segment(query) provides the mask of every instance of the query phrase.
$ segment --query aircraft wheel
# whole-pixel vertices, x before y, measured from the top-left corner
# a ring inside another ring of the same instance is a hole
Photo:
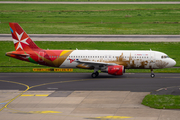
[[[155,76],[155,74],[151,74],[151,78],[154,78]]]
[[[96,73],[92,73],[91,76],[92,78],[96,78],[97,77]]]
[[[97,77],[99,74],[100,73],[96,71],[95,73]]]
[[[99,72],[95,72],[91,74],[92,79],[93,78],[96,78],[99,74]]]

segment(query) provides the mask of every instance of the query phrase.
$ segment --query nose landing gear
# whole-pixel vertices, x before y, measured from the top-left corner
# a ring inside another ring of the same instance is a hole
[[[154,72],[153,74],[153,69],[151,69],[151,76],[150,74],[151,78],[154,78],[155,76]]]

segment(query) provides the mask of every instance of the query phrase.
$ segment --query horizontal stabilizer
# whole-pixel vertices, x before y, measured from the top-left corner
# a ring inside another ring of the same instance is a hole
[[[29,57],[29,54],[18,54],[16,53],[8,52],[7,51],[6,56],[16,55],[14,56],[25,57]]]

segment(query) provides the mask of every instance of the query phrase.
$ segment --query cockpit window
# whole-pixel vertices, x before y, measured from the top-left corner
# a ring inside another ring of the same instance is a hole
[[[169,58],[169,56],[161,56],[162,60],[164,58]]]

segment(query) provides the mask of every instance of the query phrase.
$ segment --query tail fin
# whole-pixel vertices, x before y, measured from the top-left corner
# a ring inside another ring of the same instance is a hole
[[[18,23],[9,23],[12,36],[14,44],[16,51],[26,51],[37,50],[41,50],[31,39],[26,33],[20,26]]]

